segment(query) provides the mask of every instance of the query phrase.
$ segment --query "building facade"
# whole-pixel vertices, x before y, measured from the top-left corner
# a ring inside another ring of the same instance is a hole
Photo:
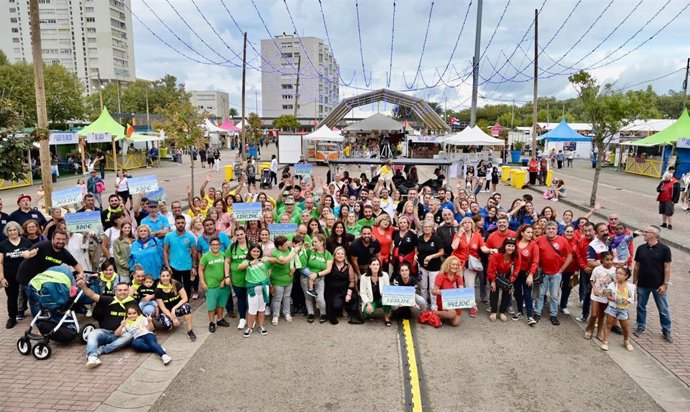
[[[188,91],[191,95],[190,100],[193,105],[198,108],[201,113],[205,111],[209,113],[209,117],[213,117],[223,119],[227,118],[229,115],[229,94],[224,92],[212,91]]]
[[[112,82],[132,82],[136,79],[133,42],[132,17],[130,10],[132,0],[39,0],[42,56],[47,64],[58,63],[77,75],[84,85],[87,93],[95,92],[101,84]],[[21,61],[32,62],[32,50],[29,5],[27,0],[0,0],[0,48],[12,63]]]
[[[328,45],[321,39],[314,37],[299,37],[295,35],[282,34],[270,39],[261,40],[262,68],[262,117],[276,117],[286,114],[293,114],[297,104],[297,117],[320,119],[328,115],[339,102],[339,66]],[[298,67],[299,65],[299,96],[296,95]]]

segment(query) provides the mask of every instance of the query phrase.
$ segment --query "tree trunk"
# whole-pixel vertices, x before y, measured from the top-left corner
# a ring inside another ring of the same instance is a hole
[[[592,189],[589,206],[593,208],[596,203],[597,193],[602,161],[605,156],[604,144],[597,144],[598,150],[597,157],[596,155],[597,161],[593,180]]]

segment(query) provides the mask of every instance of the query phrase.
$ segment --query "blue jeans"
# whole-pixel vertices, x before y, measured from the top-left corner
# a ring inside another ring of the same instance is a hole
[[[152,352],[162,356],[166,353],[158,342],[155,333],[148,333],[137,338],[132,341],[132,346],[136,351],[145,353]]]
[[[514,297],[516,302],[516,312],[523,314],[523,307],[526,312],[528,317],[533,317],[533,308],[534,310],[532,299],[532,286],[528,286],[526,283],[527,275],[527,271],[520,271],[517,279],[515,283]]]
[[[579,292],[580,298],[582,302],[582,319],[586,319],[590,316],[591,296],[591,285],[590,280],[592,275],[582,270],[580,272],[580,287]]]
[[[103,329],[97,329],[88,334],[86,349],[87,347],[87,356],[100,356],[100,355],[116,351],[129,345],[132,340],[132,335],[127,333],[126,333],[121,336],[115,336],[114,331]]]
[[[33,318],[39,313],[41,309],[39,301],[35,291],[28,284],[23,286],[27,298],[30,311]]]
[[[139,303],[139,307],[144,316],[154,316],[156,312],[157,304],[156,300],[154,299],[153,299],[149,301],[140,301]]]
[[[232,285],[233,289],[235,293],[237,300],[238,313],[240,319],[246,319],[246,317],[248,306],[248,302],[247,287],[239,287]]]
[[[544,305],[544,297],[548,289],[550,296],[550,317],[556,317],[558,313],[560,297],[561,283],[561,274],[556,274],[554,275],[545,275],[543,283],[540,285],[537,298],[535,304],[535,314],[541,316]]]
[[[658,293],[656,289],[650,288],[638,287],[637,320],[637,324],[638,328],[645,329],[646,327],[647,306],[650,293],[653,295],[660,317],[662,332],[671,332],[671,317],[668,302],[668,291],[662,295]]]

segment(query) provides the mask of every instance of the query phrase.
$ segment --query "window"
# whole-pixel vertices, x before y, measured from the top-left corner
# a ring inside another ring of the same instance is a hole
[[[9,13],[14,13],[16,12],[16,8],[10,8],[9,11]]]
[[[17,28],[12,28],[11,31],[13,33],[18,33],[19,31],[19,29]]]
[[[95,12],[94,11],[94,7],[84,7],[84,12],[91,13]]]
[[[17,23],[17,18],[12,18],[10,19],[11,23]]]
[[[282,109],[286,110],[289,109],[294,109],[294,106],[291,104],[287,105],[282,105]]]
[[[290,58],[294,55],[291,53],[282,53],[281,56],[283,58]]]
[[[20,39],[18,38],[13,38],[13,43],[20,43]]]
[[[86,31],[88,32],[86,33],[95,33],[96,31],[96,29],[92,27],[88,27]]]
[[[291,84],[282,84],[282,89],[293,89],[293,85]]]
[[[293,98],[293,96],[289,94],[283,94],[282,97],[282,99],[289,100]]]
[[[93,17],[87,17],[86,20],[87,23],[93,23],[95,22],[95,18]]]
[[[323,113],[323,105],[319,105],[319,113]]]
[[[319,63],[323,63],[323,54],[319,54]]]

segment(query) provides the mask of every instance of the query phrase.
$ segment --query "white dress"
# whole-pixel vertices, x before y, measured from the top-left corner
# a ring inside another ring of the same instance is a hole
[[[80,233],[72,233],[70,238],[66,246],[66,250],[73,256],[78,263],[82,265],[83,269],[86,271],[92,271],[90,260],[88,256],[89,241],[84,242],[84,236]]]

